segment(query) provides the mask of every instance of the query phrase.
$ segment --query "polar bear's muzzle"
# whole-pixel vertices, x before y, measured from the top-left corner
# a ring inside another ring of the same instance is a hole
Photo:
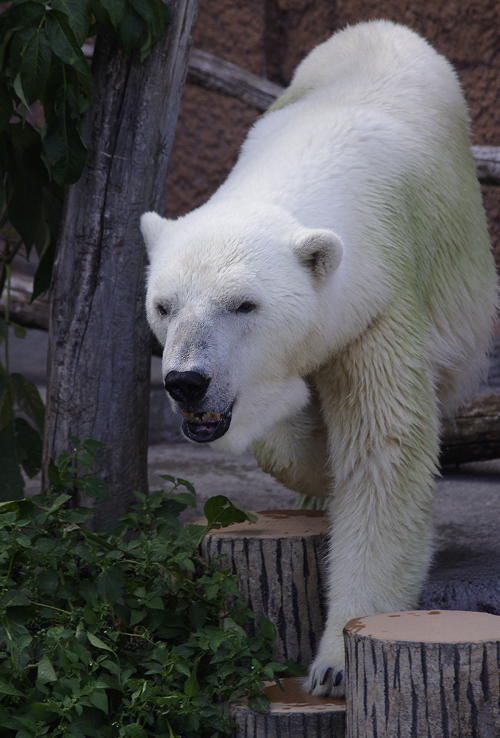
[[[166,391],[175,402],[183,416],[182,431],[187,438],[198,443],[205,443],[214,441],[223,436],[228,430],[231,422],[233,402],[219,412],[208,411],[202,407],[202,402],[205,398],[211,379],[197,372],[191,371],[184,372],[170,371],[166,376],[164,382]]]

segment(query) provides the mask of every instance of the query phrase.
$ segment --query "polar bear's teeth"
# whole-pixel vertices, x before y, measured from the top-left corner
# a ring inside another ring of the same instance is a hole
[[[219,413],[202,413],[204,414],[198,413],[198,414],[182,412],[182,416],[187,420],[199,422],[212,422],[219,421],[221,414]]]

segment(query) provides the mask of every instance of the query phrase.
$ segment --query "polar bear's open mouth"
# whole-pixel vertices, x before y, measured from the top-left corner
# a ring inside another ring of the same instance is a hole
[[[228,430],[231,422],[232,412],[232,404],[223,413],[189,413],[183,412],[182,430],[185,436],[191,440],[198,443],[205,443],[214,441],[223,436]]]

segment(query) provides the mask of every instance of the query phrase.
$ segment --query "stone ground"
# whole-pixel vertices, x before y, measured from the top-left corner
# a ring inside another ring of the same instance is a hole
[[[422,599],[423,606],[431,608],[458,604],[463,609],[479,609],[500,614],[500,460],[465,465],[445,470],[441,478],[437,478],[434,514],[436,552],[434,568]],[[236,504],[248,510],[280,509],[293,507],[295,495],[260,470],[250,453],[237,457],[215,452],[204,446],[196,446],[181,439],[176,418],[172,415],[162,386],[160,361],[154,357],[152,371],[149,465],[150,489],[160,488],[163,482],[158,475],[168,474],[186,479],[195,485],[199,503],[197,512],[189,508],[183,515],[185,520],[200,514],[205,499],[216,494],[225,494]],[[46,334],[38,331],[29,331],[27,339],[11,341],[11,370],[23,372],[44,391],[46,354]],[[39,482],[33,479],[27,486],[28,493],[36,493]],[[499,384],[496,368],[491,377],[491,385]]]

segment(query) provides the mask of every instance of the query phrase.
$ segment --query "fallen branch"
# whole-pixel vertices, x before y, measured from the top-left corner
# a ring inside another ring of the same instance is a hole
[[[478,179],[483,184],[500,185],[500,147],[484,146],[471,146],[471,150],[475,161]]]
[[[253,74],[236,65],[221,59],[209,53],[196,49],[192,49],[189,60],[188,67],[187,81],[224,94],[235,97],[261,111],[265,111],[283,92],[284,88],[264,78]]]
[[[32,278],[18,273],[12,275],[11,280],[10,307],[9,315],[11,320],[26,328],[33,328],[48,331],[49,321],[49,306],[47,298],[41,296],[30,304],[33,286]],[[5,304],[6,292],[5,290],[0,299],[0,318],[5,318]]]
[[[441,454],[440,459],[441,465],[460,464],[475,461],[481,461],[500,458],[500,392],[493,392],[488,394],[480,395],[472,399],[467,407],[463,408],[453,421],[445,421],[442,428]]]

